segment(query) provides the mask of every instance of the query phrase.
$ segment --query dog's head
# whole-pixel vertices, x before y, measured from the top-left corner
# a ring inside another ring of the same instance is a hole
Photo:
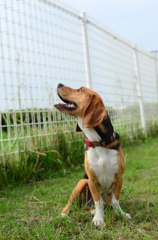
[[[60,103],[53,105],[60,111],[66,113],[75,117],[78,117],[82,118],[83,122],[83,127],[86,128],[92,128],[96,126],[102,122],[104,116],[106,115],[106,111],[103,102],[101,98],[97,93],[90,89],[85,87],[81,87],[78,89],[74,89],[69,87],[62,84],[58,84],[57,91],[58,94],[60,98],[64,103]]]

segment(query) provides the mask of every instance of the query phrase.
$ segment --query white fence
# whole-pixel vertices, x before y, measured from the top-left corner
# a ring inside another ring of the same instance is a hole
[[[36,146],[39,139],[43,145],[44,144],[42,136],[45,137],[47,146],[51,145],[53,137],[59,130],[59,126],[62,126],[63,132],[74,131],[74,119],[56,112],[53,106],[58,99],[56,92],[57,83],[61,83],[76,88],[83,86],[91,87],[101,95],[111,117],[116,130],[121,130],[126,127],[129,131],[136,131],[140,128],[145,130],[149,125],[158,120],[158,60],[156,56],[139,48],[135,45],[108,29],[103,25],[85,14],[78,11],[57,0],[1,0],[0,6],[1,10],[0,21],[0,106],[0,153],[1,157],[5,162],[5,153],[19,153],[19,147],[18,141],[22,140],[22,146],[20,150],[24,151],[26,147],[31,148]],[[34,144],[31,143],[33,138]]]

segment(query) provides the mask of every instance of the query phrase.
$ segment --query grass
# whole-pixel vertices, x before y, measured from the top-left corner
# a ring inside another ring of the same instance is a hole
[[[52,134],[46,137],[46,133],[43,128],[40,133],[39,129],[30,128],[30,139],[25,138],[25,140],[21,139],[22,134],[27,135],[26,126],[24,126],[24,132],[22,133],[20,128],[18,128],[18,137],[12,142],[10,148],[7,138],[7,133],[3,131],[3,135],[6,136],[5,147],[4,151],[0,152],[0,189],[9,184],[15,184],[18,182],[28,183],[31,180],[42,180],[42,179],[54,176],[57,171],[60,176],[65,174],[66,171],[73,168],[77,165],[79,166],[83,165],[84,147],[83,149],[84,141],[84,135],[75,133],[70,131],[72,127],[75,129],[74,123],[65,125],[64,126],[62,122],[58,127],[59,133],[54,135]],[[133,122],[129,124],[120,124],[118,129],[114,129],[119,132],[121,139],[121,145],[124,147],[128,145],[141,143],[147,140],[141,128],[136,128]],[[150,121],[147,127],[147,137],[153,137],[158,136],[158,121]],[[71,132],[66,133],[62,132],[64,127]],[[39,137],[35,137],[34,132],[39,134],[43,134]],[[11,134],[14,134],[12,128]]]
[[[16,185],[18,182],[27,183],[33,180],[43,180],[44,178],[53,177],[57,174],[61,176],[65,174],[68,170],[73,168],[77,165],[83,165],[84,148],[83,147],[84,143],[84,139],[82,134],[82,140],[79,141],[79,137],[77,134],[71,133],[68,135],[61,133],[54,137],[51,145],[47,147],[46,138],[38,139],[35,146],[35,142],[33,138],[31,142],[33,149],[29,149],[25,144],[25,152],[19,151],[19,154],[8,154],[5,151],[5,169],[2,161],[0,161],[0,189],[9,184]],[[17,141],[16,144],[19,144],[19,149],[22,149],[21,144],[20,146],[21,141]],[[12,155],[13,161],[10,160]]]
[[[0,192],[0,239],[98,239],[140,239],[158,239],[158,146],[158,138],[147,138],[145,142],[138,145],[130,145],[123,148],[126,161],[126,169],[124,175],[124,182],[120,200],[120,204],[124,211],[129,212],[132,216],[132,221],[127,221],[116,216],[111,208],[105,209],[105,217],[106,227],[99,229],[91,224],[92,216],[83,209],[79,209],[76,204],[72,206],[68,215],[66,218],[61,218],[60,214],[62,209],[66,203],[72,190],[80,178],[82,178],[84,171],[83,166],[66,172],[64,176],[60,177],[59,175],[38,182],[34,182],[27,184],[20,184],[16,186],[10,185],[4,188]]]

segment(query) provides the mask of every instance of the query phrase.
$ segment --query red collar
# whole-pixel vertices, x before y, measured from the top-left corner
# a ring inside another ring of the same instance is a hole
[[[116,139],[119,139],[119,135],[115,132],[112,133],[112,134],[108,136],[104,139],[99,141],[100,142],[93,141],[95,142],[91,142],[88,138],[85,138],[85,142],[88,147],[94,147],[92,148],[96,147],[100,147],[98,146],[104,147],[109,144]]]
[[[93,143],[87,138],[85,138],[85,142],[87,146],[92,147],[93,147]]]

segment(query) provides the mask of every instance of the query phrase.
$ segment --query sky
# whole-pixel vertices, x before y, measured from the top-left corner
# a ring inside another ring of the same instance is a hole
[[[148,51],[153,51],[158,50],[158,0],[99,0],[62,0],[78,10],[84,11],[91,16],[102,23],[107,27],[114,31],[128,40],[134,43],[140,47]]]

